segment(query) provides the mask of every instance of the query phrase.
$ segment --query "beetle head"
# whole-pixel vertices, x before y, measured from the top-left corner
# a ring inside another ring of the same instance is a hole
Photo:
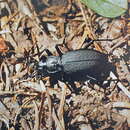
[[[42,56],[39,63],[38,63],[36,67],[37,73],[36,77],[39,78],[48,76],[47,70],[47,66],[46,62],[47,58],[44,56]]]
[[[61,57],[55,56],[49,56],[46,58],[47,57],[42,57],[42,58],[38,64],[37,67],[36,71],[37,69],[37,73],[38,77],[44,77],[53,75],[62,71],[61,63],[60,58]]]

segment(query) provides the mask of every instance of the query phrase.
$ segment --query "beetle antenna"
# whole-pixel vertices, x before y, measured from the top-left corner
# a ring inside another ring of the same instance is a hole
[[[86,42],[90,42],[88,43],[92,42],[91,43],[95,41],[113,41],[115,39],[94,39],[94,40],[90,38],[86,38],[85,41]]]
[[[88,48],[94,41],[113,41],[115,39],[97,39],[93,40],[89,38],[84,40],[86,41],[85,42],[86,44],[84,48]]]

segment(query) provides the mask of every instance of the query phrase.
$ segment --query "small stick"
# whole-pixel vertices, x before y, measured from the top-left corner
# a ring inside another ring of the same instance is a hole
[[[124,85],[120,82],[118,82],[117,85],[130,99],[130,93],[125,86],[122,86]],[[117,79],[117,78],[113,72],[110,72],[110,75],[113,80]]]

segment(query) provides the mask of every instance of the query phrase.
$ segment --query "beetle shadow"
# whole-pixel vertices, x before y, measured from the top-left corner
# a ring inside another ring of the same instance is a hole
[[[68,87],[71,91],[71,92],[76,94],[76,95],[80,94],[80,92],[83,86],[81,84],[81,86],[77,88],[77,87],[74,81],[70,81],[69,83],[68,81]]]
[[[109,87],[112,80],[113,79],[109,79],[108,81],[108,79],[110,76],[110,72],[112,72],[116,75],[117,75],[116,71],[116,67],[111,63],[108,63],[107,67],[105,71],[103,70],[104,73],[102,74],[96,74],[94,78],[89,76],[83,77],[82,78],[82,80],[81,78],[80,76],[80,79],[81,81],[79,82],[83,82],[87,81],[93,86],[95,84],[96,84],[104,89],[104,91]],[[78,93],[78,91],[79,91],[83,88],[81,87],[77,89],[76,84],[75,86],[74,82],[69,82],[72,86],[72,87],[74,90],[75,91]],[[75,78],[79,79],[79,78],[78,76]],[[104,81],[107,81],[105,84]]]
[[[61,74],[54,74],[56,75],[51,75],[50,78],[50,82],[51,86],[55,86],[53,85],[58,84],[58,80],[59,80],[65,83],[69,89],[72,93],[79,94],[79,93],[81,90],[82,86],[78,88],[77,87],[74,80],[70,79],[70,78],[66,80],[65,78],[61,77],[58,76]]]

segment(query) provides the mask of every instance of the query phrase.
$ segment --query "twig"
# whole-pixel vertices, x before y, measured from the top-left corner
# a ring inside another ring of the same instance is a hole
[[[49,91],[47,88],[46,93],[48,101],[49,113],[49,130],[52,130],[52,107],[51,98],[48,91]]]
[[[62,96],[60,101],[60,105],[58,111],[58,116],[63,128],[65,129],[65,127],[63,115],[63,110],[65,99],[65,98],[67,87],[66,85],[59,81],[60,85],[61,87],[62,85]]]
[[[38,105],[37,105],[35,100],[33,101],[35,112],[35,119],[34,130],[38,130],[39,128],[39,116]]]
[[[54,107],[53,109],[53,114],[52,115],[56,125],[57,125],[56,128],[56,130],[65,130],[62,126],[62,125],[58,118],[57,117]]]
[[[38,94],[37,93],[33,93],[25,92],[23,90],[21,91],[12,91],[14,92],[8,91],[0,91],[0,98],[4,98],[8,97],[6,98],[12,97],[18,95],[16,96],[20,95],[31,96],[37,96]]]
[[[127,89],[127,88],[124,87],[126,86],[122,86],[124,85],[120,82],[118,82],[117,85],[130,99],[130,93]],[[117,78],[113,72],[111,72],[110,75],[113,80],[116,80]]]

